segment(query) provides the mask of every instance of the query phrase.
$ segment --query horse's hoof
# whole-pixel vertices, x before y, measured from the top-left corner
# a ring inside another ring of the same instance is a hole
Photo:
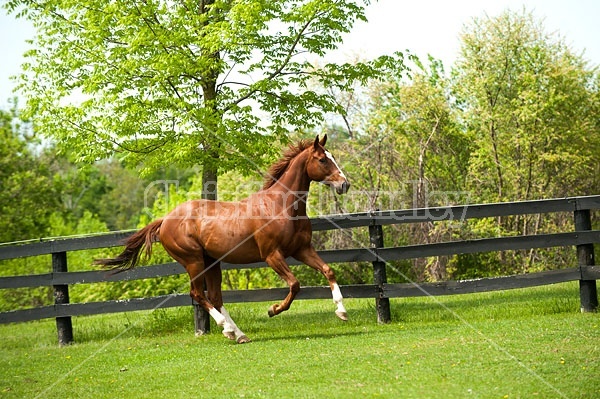
[[[346,312],[336,311],[335,313],[341,320],[346,321],[348,320],[348,317]]]
[[[275,306],[277,305],[273,305],[269,308],[268,313],[269,317],[272,317],[276,315],[277,313],[275,311]]]
[[[236,341],[237,341],[238,344],[248,343],[253,342],[245,335],[241,335],[243,336],[238,337]]]
[[[231,340],[236,340],[235,333],[233,331],[229,332],[227,332],[223,331],[223,335],[227,338]]]

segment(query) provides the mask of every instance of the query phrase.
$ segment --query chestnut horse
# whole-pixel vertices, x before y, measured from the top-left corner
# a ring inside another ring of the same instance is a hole
[[[226,202],[203,200],[193,200],[181,204],[166,216],[151,223],[128,238],[123,252],[114,259],[98,259],[94,263],[112,267],[115,272],[127,270],[136,266],[143,246],[148,257],[151,253],[151,245],[157,238],[168,253],[186,269],[191,281],[190,296],[211,315],[219,326],[223,327],[223,335],[240,343],[251,342],[248,338],[236,325],[224,307],[221,290],[222,279],[220,261],[236,264],[243,264],[264,261],[289,285],[289,293],[281,303],[271,305],[267,313],[272,317],[288,309],[301,287],[285,260],[290,256],[321,272],[329,282],[338,318],[347,321],[347,314],[342,301],[342,295],[333,272],[317,253],[311,243],[312,228],[306,213],[306,202],[311,181],[316,181],[331,186],[339,194],[345,193],[350,185],[331,153],[324,148],[327,138],[326,134],[320,141],[318,135],[314,141],[302,141],[288,150],[281,159],[269,169],[263,188],[240,202]],[[207,295],[205,297],[202,281],[203,277],[206,283]]]

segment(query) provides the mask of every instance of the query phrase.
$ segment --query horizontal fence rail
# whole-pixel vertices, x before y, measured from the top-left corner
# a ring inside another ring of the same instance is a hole
[[[390,320],[386,314],[386,299],[396,297],[457,294],[527,287],[579,280],[582,310],[593,311],[598,305],[595,280],[600,279],[600,268],[594,265],[593,244],[600,243],[600,231],[591,229],[590,210],[600,209],[600,195],[593,196],[505,203],[469,205],[379,211],[318,217],[310,220],[314,231],[369,227],[372,247],[351,249],[318,251],[327,263],[372,262],[374,266],[383,265],[383,274],[376,271],[374,285],[349,285],[341,288],[344,296],[358,298],[377,298],[378,321]],[[59,322],[76,316],[192,305],[190,295],[182,294],[127,300],[68,304],[68,285],[156,278],[184,273],[184,269],[175,262],[159,265],[143,266],[115,275],[103,270],[76,272],[68,272],[66,266],[66,252],[120,246],[133,231],[128,231],[75,238],[55,239],[19,245],[0,246],[0,260],[52,254],[54,272],[35,275],[0,277],[0,289],[52,286],[61,293],[64,303],[23,310],[0,312],[0,323],[27,321],[56,317],[61,338]],[[580,263],[570,268],[521,275],[471,280],[420,284],[388,284],[385,280],[385,263],[398,260],[460,254],[553,247],[576,246]],[[568,212],[574,214],[575,231],[560,233],[475,239],[384,248],[381,226],[396,224],[449,221],[541,213]],[[273,288],[242,291],[223,291],[224,302],[246,302],[278,300],[287,294],[288,288]],[[330,287],[303,287],[297,299],[331,298]],[[264,261],[246,265],[221,264],[223,270],[267,267]],[[290,265],[301,264],[293,259],[288,259]]]
[[[410,283],[385,284],[383,290],[383,298],[453,295],[532,287],[581,280],[600,280],[600,266],[588,266],[581,268],[577,267],[520,275],[469,280],[414,284]],[[44,306],[30,309],[5,312],[0,312],[0,323],[23,322],[49,318],[77,316],[167,308],[193,305],[189,294],[172,294],[148,298],[138,298],[132,299]],[[223,290],[223,298],[225,303],[277,301],[284,297],[289,292],[289,288],[271,288],[269,289],[235,290]],[[377,289],[373,284],[341,286],[341,290],[344,298],[374,298],[377,294]],[[295,299],[331,299],[331,291],[329,287],[303,287]]]
[[[585,244],[600,243],[600,230],[594,231],[549,234],[532,236],[522,236],[491,238],[405,246],[399,247],[380,248],[376,251],[368,248],[318,251],[319,255],[328,263],[369,262],[380,261],[385,262],[423,257],[428,257],[485,252],[554,247],[559,246],[575,246]],[[19,288],[106,282],[126,281],[177,275],[185,273],[183,267],[175,261],[167,264],[144,266],[139,266],[133,269],[114,275],[105,270],[74,272],[61,272],[22,276],[0,277],[0,289],[13,288]],[[241,265],[231,264],[223,262],[221,266],[222,270],[269,267],[265,262],[259,262]],[[303,264],[292,257],[285,259],[291,267]]]
[[[367,227],[372,224],[381,225],[386,225],[435,221],[461,220],[504,216],[560,212],[573,212],[579,210],[589,210],[600,209],[600,195],[583,197],[573,197],[561,199],[539,200],[503,203],[466,205],[428,208],[418,208],[405,210],[378,211],[348,214],[323,216],[310,219],[314,231],[344,229],[360,227]],[[121,246],[123,242],[134,230],[124,232],[100,234],[88,237],[44,240],[40,238],[40,242],[18,245],[0,246],[0,260],[42,255],[54,253]]]

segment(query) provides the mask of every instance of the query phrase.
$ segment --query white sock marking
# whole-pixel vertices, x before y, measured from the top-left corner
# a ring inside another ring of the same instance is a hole
[[[237,326],[226,309],[225,309],[223,305],[220,310],[222,315],[224,316],[226,320],[224,325],[224,329],[223,332],[225,333],[229,332],[233,332],[236,338],[236,340],[240,337],[245,335]]]
[[[340,312],[346,312],[346,310],[342,302],[343,301],[343,297],[340,289],[338,284],[334,282],[332,293],[333,300],[336,305],[337,305],[337,311]]]
[[[222,326],[224,325],[226,320],[225,316],[220,313],[216,308],[211,308],[209,312],[210,316],[212,316],[215,321],[217,325]]]
[[[336,303],[341,302],[343,298],[338,284],[336,283],[334,283],[332,292],[333,300]]]

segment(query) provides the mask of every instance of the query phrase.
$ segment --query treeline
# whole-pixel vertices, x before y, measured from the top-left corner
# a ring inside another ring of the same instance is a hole
[[[544,32],[543,27],[531,14],[506,12],[498,17],[477,19],[462,32],[460,55],[448,74],[440,62],[432,58],[412,68],[410,79],[391,79],[363,88],[365,96],[353,96],[349,93],[335,93],[348,111],[344,130],[333,129],[332,134],[347,138],[335,150],[360,193],[316,203],[324,206],[317,213],[362,211],[375,208],[390,209],[527,200],[598,194],[600,186],[600,74],[597,67],[588,63],[582,55],[575,54],[560,37]],[[431,281],[524,273],[576,265],[576,259],[572,247],[430,258],[395,264],[388,271],[394,280]],[[572,214],[551,214],[492,218],[459,223],[431,223],[389,227],[388,245],[417,244],[464,239],[545,233],[573,230]],[[323,240],[353,246],[358,242],[366,243],[366,232],[360,239],[345,232],[332,232]],[[369,280],[368,268],[349,268],[346,273],[359,281]]]
[[[400,77],[392,75],[341,91],[315,83],[312,92],[335,98],[340,116],[333,114],[321,130],[297,131],[288,134],[291,141],[325,132],[331,136],[328,145],[353,184],[347,196],[337,196],[316,183],[312,188],[309,207],[311,215],[475,203],[486,203],[598,194],[600,181],[600,72],[581,55],[574,53],[561,37],[545,32],[543,25],[527,12],[517,13],[508,11],[497,17],[476,19],[462,31],[460,56],[448,72],[436,58],[420,61],[413,58],[410,74]],[[180,201],[199,197],[202,190],[202,172],[200,166],[182,170],[171,165],[139,179],[139,172],[117,157],[82,167],[63,147],[60,152],[21,125],[16,111],[3,112],[1,129],[5,145],[1,148],[0,241],[5,241],[136,228],[161,215]],[[570,247],[441,257],[392,263],[388,271],[390,281],[433,281],[522,273],[576,265],[575,253]],[[555,232],[572,229],[572,214],[554,214],[491,218],[460,223],[439,222],[386,227],[386,245],[417,244],[462,239]],[[169,279],[75,288],[73,302],[188,291],[186,276]],[[260,188],[261,176],[250,170],[228,172],[219,176],[219,199],[236,200]],[[271,270],[227,271],[224,276],[225,288],[251,288],[281,284]],[[361,247],[369,244],[366,230],[315,233],[315,245],[319,248]],[[48,271],[50,261],[35,258],[1,263],[1,274],[25,274]],[[342,284],[371,282],[372,278],[369,264],[334,265]],[[49,303],[49,290],[36,297],[3,290],[2,306],[8,309],[27,304]],[[322,284],[321,277],[309,268],[295,268],[303,285]],[[90,268],[91,253],[81,253],[69,264],[76,268]],[[169,259],[160,249],[150,263]]]

